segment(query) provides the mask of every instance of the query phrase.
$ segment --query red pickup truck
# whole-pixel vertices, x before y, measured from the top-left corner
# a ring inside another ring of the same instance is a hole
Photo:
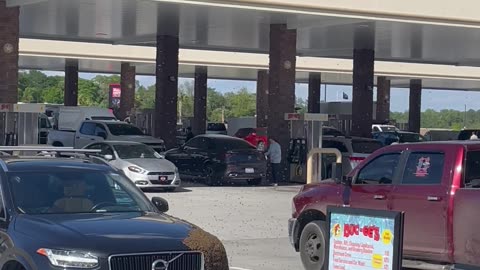
[[[404,267],[419,269],[480,269],[480,143],[469,141],[407,144],[389,146],[381,149],[372,154],[341,181],[336,180],[315,184],[305,185],[293,201],[292,217],[289,221],[289,232],[291,242],[300,255],[303,264],[307,270],[322,270],[327,268],[324,264],[326,239],[326,209],[328,205],[384,210],[405,211],[403,258]]]

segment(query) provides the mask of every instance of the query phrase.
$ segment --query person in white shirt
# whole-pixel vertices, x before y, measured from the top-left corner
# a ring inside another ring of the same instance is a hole
[[[274,138],[270,137],[269,140],[269,146],[268,150],[266,154],[269,158],[272,170],[273,185],[278,187],[278,183],[280,179],[281,173],[281,166],[282,154],[281,147],[278,142]]]
[[[473,132],[470,138],[470,140],[478,140],[478,136],[477,136],[476,132]]]

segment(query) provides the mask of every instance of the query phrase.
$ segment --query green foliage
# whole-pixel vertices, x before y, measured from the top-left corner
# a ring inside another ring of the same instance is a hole
[[[467,111],[465,116],[465,112],[453,110],[445,110],[437,111],[429,109],[422,113],[421,118],[421,127],[428,128],[445,128],[450,129],[459,130],[465,127],[470,128],[480,128],[480,111],[471,110]],[[397,122],[402,123],[408,123],[408,112],[401,113],[399,112],[391,112],[391,118]]]

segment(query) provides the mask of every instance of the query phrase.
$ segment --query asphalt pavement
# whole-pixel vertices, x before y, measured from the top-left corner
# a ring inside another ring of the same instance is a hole
[[[200,184],[187,183],[175,193],[147,193],[148,197],[159,196],[169,200],[170,209],[169,214],[189,221],[199,226],[220,238],[227,249],[231,270],[299,270],[303,269],[298,255],[288,243],[287,221],[291,214],[291,199],[298,192],[299,186],[271,187],[230,186],[216,187],[207,187]]]

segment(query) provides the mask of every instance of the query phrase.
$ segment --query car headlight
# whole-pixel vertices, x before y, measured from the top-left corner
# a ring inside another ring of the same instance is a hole
[[[94,268],[98,266],[98,257],[91,254],[87,252],[75,251],[60,250],[56,250],[44,248],[37,249],[37,253],[48,258],[51,264],[54,266],[66,268],[79,268],[83,269]]]
[[[132,172],[138,173],[142,174],[145,173],[145,170],[136,166],[129,166],[128,169]]]

